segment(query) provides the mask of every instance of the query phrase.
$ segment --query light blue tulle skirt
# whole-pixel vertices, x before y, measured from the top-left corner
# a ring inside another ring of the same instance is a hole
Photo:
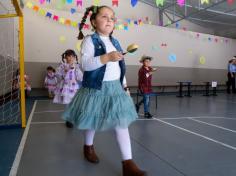
[[[102,84],[102,88],[101,90],[86,88],[80,88],[71,102],[67,107],[63,115],[63,119],[70,122],[74,124],[74,126],[80,129],[84,129],[105,130],[115,128],[126,128],[134,121],[138,118],[134,105],[133,101],[130,96],[128,96],[122,87],[119,80],[113,81],[104,81]]]

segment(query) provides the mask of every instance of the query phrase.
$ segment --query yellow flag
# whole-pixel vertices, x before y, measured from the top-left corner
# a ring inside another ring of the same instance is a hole
[[[63,18],[59,18],[59,23],[64,24],[65,23],[65,19]]]
[[[27,2],[26,7],[30,8],[30,10],[33,6],[34,5],[30,2]]]
[[[99,6],[100,2],[100,0],[94,0],[93,2],[95,3],[92,3],[96,6]]]
[[[201,4],[209,4],[209,0],[201,0]]]
[[[45,16],[46,14],[45,10],[41,9],[40,8],[39,13],[40,15]]]
[[[72,21],[71,24],[72,27],[77,27],[77,25],[78,23],[74,21]]]

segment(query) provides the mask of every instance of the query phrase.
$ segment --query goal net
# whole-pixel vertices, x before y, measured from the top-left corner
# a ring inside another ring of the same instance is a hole
[[[20,81],[19,70],[22,70],[20,62],[22,62],[21,58],[20,47],[21,44],[20,39],[19,15],[15,6],[18,4],[17,0],[5,0],[0,2],[0,129],[3,127],[20,126],[24,127],[25,126],[22,122],[22,118],[25,118],[25,106],[23,101],[24,97],[20,88]],[[19,5],[18,8],[19,11]]]

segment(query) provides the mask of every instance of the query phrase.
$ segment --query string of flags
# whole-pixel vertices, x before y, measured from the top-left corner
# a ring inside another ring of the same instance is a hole
[[[42,8],[37,5],[35,5],[31,2],[27,2],[26,5],[27,8],[31,9],[37,13],[41,14],[40,15],[59,23],[67,26],[71,26],[77,28],[79,27],[80,23],[67,18],[61,17],[58,15],[52,13]],[[129,27],[146,24],[152,24],[151,21],[149,21],[148,17],[143,18],[145,19],[139,19],[135,20],[129,19],[121,20],[123,19],[118,19],[116,20],[115,29],[120,30],[129,30]],[[92,29],[90,24],[85,24],[83,28],[83,29],[88,30]],[[71,11],[72,15],[73,14],[77,11],[76,10],[72,8]],[[45,0],[39,0],[43,2]],[[72,1],[74,0],[70,0],[70,2]],[[48,1],[50,0],[46,0]]]
[[[76,4],[77,7],[82,7],[83,5],[83,0],[61,0],[61,3],[64,4],[74,4],[72,3]],[[157,6],[163,6],[166,0],[154,0]],[[186,1],[187,0],[176,0],[177,4],[181,7],[183,7],[185,5]],[[119,0],[111,0],[112,7],[113,6],[114,6],[118,7],[119,5]],[[134,7],[138,4],[138,0],[130,0],[130,3],[132,7]],[[41,5],[47,3],[51,3],[51,0],[38,0]],[[210,0],[200,0],[201,5],[210,4]],[[91,0],[93,4],[94,5],[98,5],[96,6],[100,5],[100,0]],[[234,0],[227,0],[227,2],[230,6],[231,5],[234,3]]]
[[[27,7],[40,14],[40,15],[52,20],[52,21],[57,22],[64,25],[73,27],[78,28],[80,24],[80,23],[67,18],[61,17],[58,15],[52,13],[30,2],[27,2],[26,7]],[[146,18],[134,20],[128,19],[116,19],[115,28],[117,30],[124,30],[128,31],[130,27],[139,26],[140,26],[144,24],[150,24],[150,26],[153,22],[149,21],[148,17],[144,17]],[[188,32],[186,27],[181,27],[179,23],[175,23],[175,28],[180,29],[181,29],[189,34],[189,37],[197,39],[202,39],[205,41],[213,42],[218,43],[229,43],[229,39],[221,37],[213,36],[204,36],[199,33],[196,33],[189,31]],[[60,0],[64,3],[73,3],[73,1],[80,6],[84,5],[83,4],[83,0]],[[83,28],[83,29],[88,30],[92,29],[90,24],[85,24]],[[52,1],[50,0],[39,0],[41,4],[45,3],[49,3]],[[71,13],[73,14],[77,12],[75,8],[71,8]],[[163,48],[167,47],[167,43],[162,43],[161,46]],[[93,0],[93,3],[100,3],[100,0]],[[186,0],[177,0],[180,2],[179,3],[183,4]],[[137,0],[132,2],[134,6],[139,1]],[[112,2],[116,4],[120,0],[113,0]],[[158,2],[164,2],[164,0],[160,1]],[[162,27],[164,25],[158,24]],[[235,0],[231,0],[231,4],[233,1]]]

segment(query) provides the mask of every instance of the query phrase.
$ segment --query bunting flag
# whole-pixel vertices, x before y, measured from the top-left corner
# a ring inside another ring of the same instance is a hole
[[[45,10],[41,9],[39,9],[39,14],[43,16],[47,15],[46,14]]]
[[[95,6],[99,6],[100,2],[100,0],[93,0],[93,5]]]
[[[74,21],[72,21],[71,24],[72,27],[77,27],[78,23]]]
[[[131,0],[131,4],[133,8],[134,7],[137,5],[138,1],[139,0]]]
[[[52,14],[49,12],[47,12],[46,15],[46,17],[51,18]]]
[[[34,7],[33,5],[33,10],[37,12],[38,12],[39,8],[39,7],[35,5]]]
[[[67,19],[66,19],[64,24],[70,26],[71,24],[71,20]]]
[[[120,0],[112,0],[112,6],[114,6],[118,7],[119,1]]]
[[[167,25],[171,25],[172,23],[169,19],[167,22]]]
[[[181,7],[185,5],[185,0],[177,0],[177,4]]]
[[[59,19],[60,18],[56,15],[54,15],[53,18],[54,21],[58,21]]]
[[[33,6],[34,5],[30,2],[27,2],[26,7],[30,8],[30,10]]]
[[[76,3],[76,5],[82,7],[83,5],[83,1],[81,0],[77,0]]]
[[[156,5],[159,6],[159,5],[163,6],[164,4],[164,0],[156,0]]]
[[[76,9],[73,8],[72,7],[70,11],[72,15],[73,14],[76,12]]]
[[[66,0],[60,0],[61,2],[61,4],[65,4],[66,2]]]
[[[72,4],[73,1],[71,0],[66,0],[67,4]]]
[[[209,0],[201,0],[201,4],[209,4]]]
[[[180,23],[176,22],[175,27],[178,28],[179,28],[179,24]]]
[[[227,2],[230,6],[231,5],[234,3],[234,0],[227,0]]]
[[[63,18],[59,18],[59,23],[64,24],[65,23],[65,19]]]
[[[40,4],[44,4],[45,2],[45,0],[39,0]]]

